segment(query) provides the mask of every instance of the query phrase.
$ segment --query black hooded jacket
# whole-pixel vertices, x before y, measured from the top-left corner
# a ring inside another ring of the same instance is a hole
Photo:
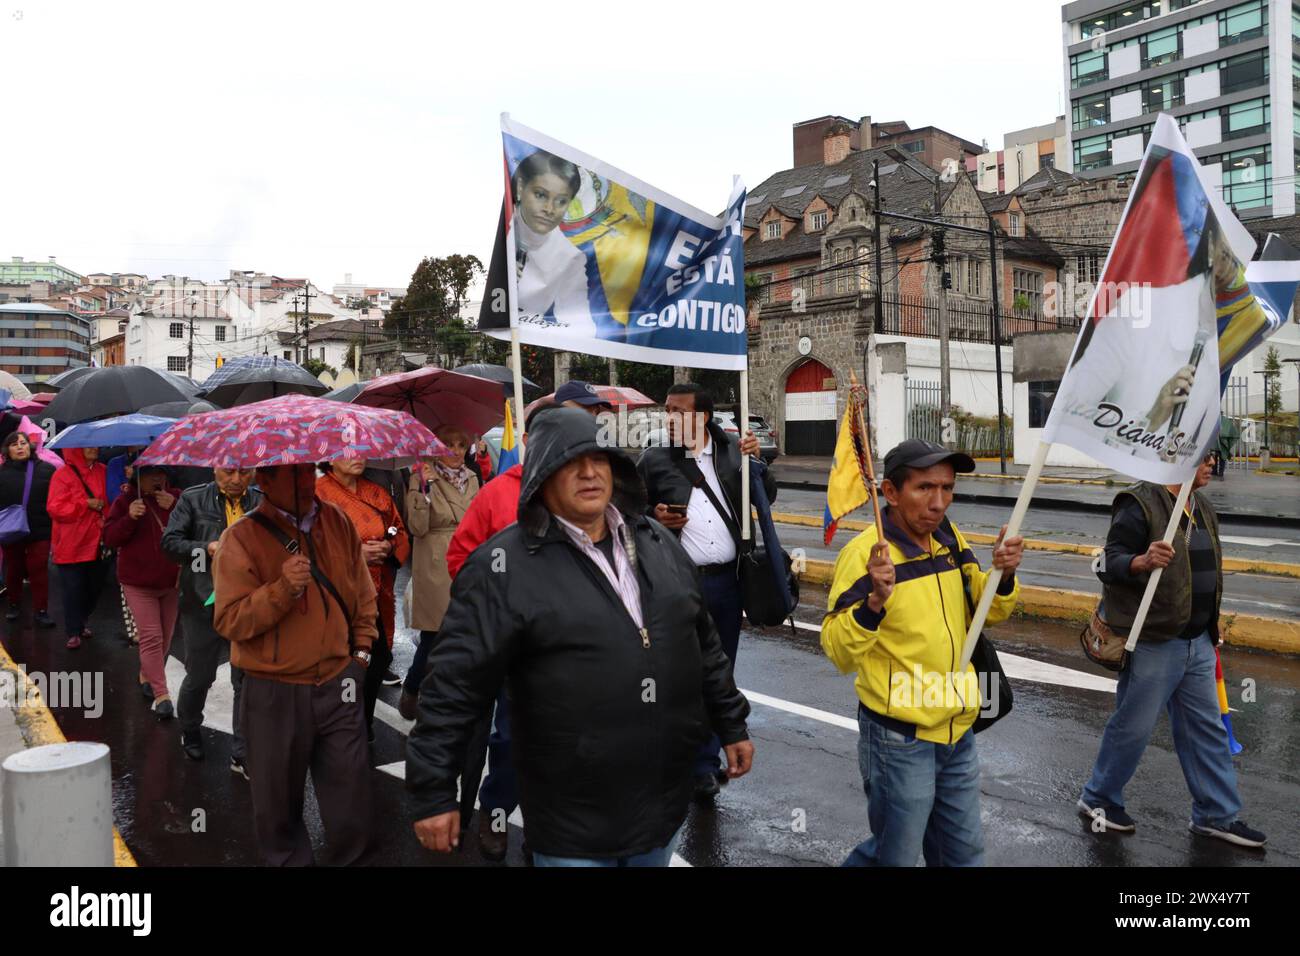
[[[421,688],[418,720],[408,740],[406,779],[417,820],[458,808],[457,781],[475,723],[485,718],[503,682],[511,692],[514,759],[528,842],[537,853],[570,857],[624,857],[663,847],[684,821],[691,795],[693,759],[712,728],[726,745],[746,739],[748,703],[737,688],[699,588],[697,571],[674,536],[644,514],[645,495],[633,464],[621,451],[599,446],[597,421],[581,410],[558,409],[539,418],[529,435],[517,522],[474,551],[454,581],[451,604],[430,656],[428,675]],[[608,452],[613,475],[613,503],[623,515],[632,545],[628,550],[640,584],[645,640],[599,568],[575,546],[541,503],[540,488],[564,463],[594,450]]]

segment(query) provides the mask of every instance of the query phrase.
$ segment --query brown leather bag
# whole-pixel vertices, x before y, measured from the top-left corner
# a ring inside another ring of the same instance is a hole
[[[1106,622],[1102,616],[1102,607],[1100,604],[1080,634],[1081,646],[1086,657],[1092,662],[1114,672],[1120,672],[1127,666],[1129,655],[1126,649],[1127,637],[1116,633]]]

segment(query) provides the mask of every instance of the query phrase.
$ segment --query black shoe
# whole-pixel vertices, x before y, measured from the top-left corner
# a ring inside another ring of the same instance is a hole
[[[245,767],[244,758],[232,757],[230,764],[230,769],[232,773],[240,776],[247,780],[251,779]]]
[[[152,702],[154,698],[154,693],[150,683],[146,682],[141,682],[139,686],[140,686],[141,695]]]
[[[154,702],[153,710],[157,719],[161,721],[170,719],[174,717],[174,708],[170,699],[164,698]]]
[[[404,719],[413,720],[418,716],[418,696],[403,691],[399,700],[399,713]]]
[[[1120,807],[1102,804],[1091,806],[1081,798],[1077,803],[1081,815],[1094,821],[1100,821],[1101,829],[1121,832],[1134,832],[1136,828],[1135,821]]]
[[[44,628],[52,628],[56,626],[56,622],[44,609],[36,611],[34,618],[34,622],[37,627]]]
[[[715,778],[720,786],[724,786],[728,784],[730,778],[726,769],[724,768],[715,772]]]
[[[1207,826],[1200,826],[1189,822],[1189,829],[1195,834],[1212,837],[1240,846],[1252,848],[1262,848],[1266,842],[1266,837],[1263,833],[1248,826],[1238,820],[1226,828],[1222,828]]]
[[[202,760],[204,756],[204,750],[200,731],[181,731],[181,746],[187,757],[196,761]]]
[[[21,611],[19,606],[10,604],[7,609],[5,615],[6,620],[11,621],[17,620],[20,616]]]
[[[390,669],[385,671],[382,681],[382,686],[395,686],[400,685],[404,680]]]
[[[710,803],[716,798],[720,791],[718,782],[713,772],[694,777],[694,797],[697,802]]]

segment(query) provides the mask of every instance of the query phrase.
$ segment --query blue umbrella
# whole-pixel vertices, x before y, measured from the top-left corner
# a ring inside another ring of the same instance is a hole
[[[63,430],[47,447],[51,449],[126,446],[147,446],[177,423],[175,419],[135,413],[111,418],[75,424]]]

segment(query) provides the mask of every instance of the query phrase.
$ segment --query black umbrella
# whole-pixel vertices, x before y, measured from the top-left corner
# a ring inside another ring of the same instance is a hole
[[[133,413],[146,406],[191,399],[179,383],[165,373],[143,366],[112,366],[91,370],[95,374],[83,375],[64,387],[47,407],[45,417],[70,424],[108,416]]]
[[[464,374],[497,382],[502,384],[504,394],[509,397],[513,392],[513,371],[507,367],[499,365],[482,363],[463,365],[453,370],[459,374]],[[522,381],[526,401],[540,396],[544,390],[525,376]]]
[[[82,377],[100,370],[97,366],[83,366],[64,371],[46,380],[41,386],[45,390],[57,392],[65,388]]]
[[[363,382],[354,382],[352,384],[335,389],[326,393],[320,397],[325,399],[347,403],[352,403],[367,383]]]
[[[216,406],[204,400],[188,399],[186,400],[162,403],[141,408],[139,413],[159,417],[179,419],[191,414],[196,414],[218,410]]]
[[[221,408],[230,408],[271,398],[295,394],[319,396],[328,391],[327,387],[298,364],[277,357],[263,356],[249,356],[231,360],[215,371],[203,384],[199,396]]]

